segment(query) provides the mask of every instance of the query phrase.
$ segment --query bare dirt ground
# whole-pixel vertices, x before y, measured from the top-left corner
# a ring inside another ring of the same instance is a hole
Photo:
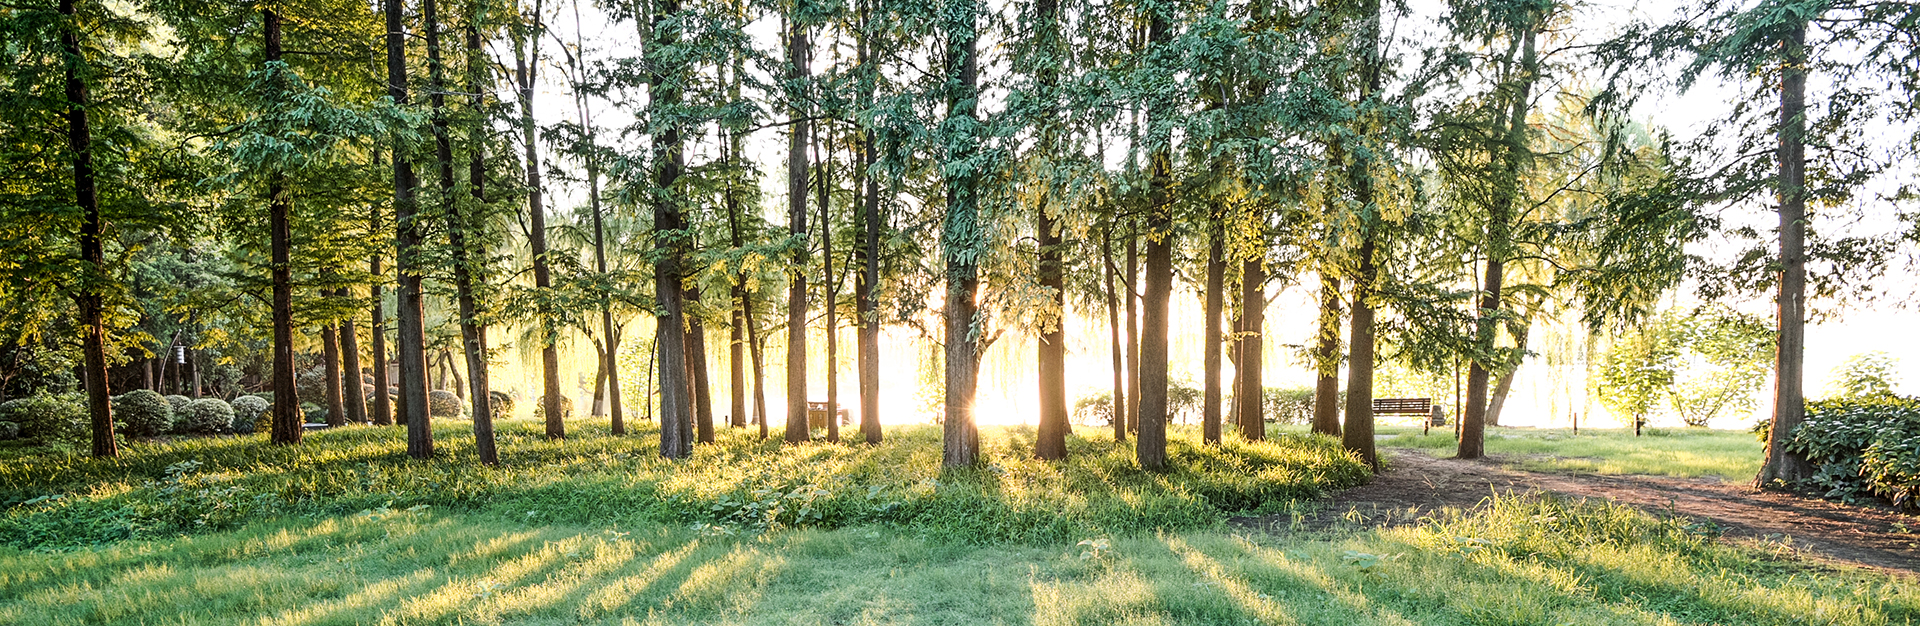
[[[1332,495],[1321,509],[1303,516],[1280,515],[1234,519],[1235,525],[1277,532],[1300,529],[1319,530],[1345,525],[1392,526],[1411,524],[1438,508],[1475,508],[1491,495],[1549,492],[1571,497],[1603,499],[1635,506],[1657,514],[1677,515],[1718,524],[1728,541],[1763,544],[1774,550],[1784,547],[1816,560],[1905,573],[1920,573],[1920,519],[1885,508],[1844,504],[1790,494],[1757,490],[1745,484],[1728,483],[1715,478],[1677,478],[1650,476],[1543,473],[1506,468],[1500,458],[1467,461],[1435,458],[1421,451],[1385,449],[1389,469],[1368,484]]]

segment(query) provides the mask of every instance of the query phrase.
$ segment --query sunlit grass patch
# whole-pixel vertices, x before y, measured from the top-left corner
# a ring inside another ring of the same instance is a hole
[[[1630,429],[1581,429],[1577,435],[1568,429],[1494,428],[1487,430],[1486,451],[1528,470],[1615,474],[1633,474],[1681,477],[1714,477],[1730,481],[1748,481],[1758,472],[1764,446],[1749,432],[1695,428],[1673,429],[1647,429],[1643,436],[1635,437]],[[1439,456],[1451,456],[1457,444],[1451,428],[1437,428],[1423,435],[1419,429],[1406,427],[1381,427],[1381,446],[1425,449]]]

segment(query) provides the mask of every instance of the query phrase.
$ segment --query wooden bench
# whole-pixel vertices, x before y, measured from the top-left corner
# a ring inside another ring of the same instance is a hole
[[[808,424],[810,429],[814,428],[823,429],[827,428],[828,410],[826,402],[811,402],[807,402],[808,410]],[[839,419],[840,425],[845,426],[850,424],[849,413],[843,404],[834,411]]]
[[[1431,404],[1431,398],[1379,398],[1372,401],[1373,413],[1377,415],[1384,414],[1404,414],[1429,415],[1430,419],[1425,426],[1442,426],[1446,424],[1444,414]]]

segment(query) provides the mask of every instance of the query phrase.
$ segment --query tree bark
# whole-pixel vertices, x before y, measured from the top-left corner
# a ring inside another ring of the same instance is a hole
[[[1209,241],[1204,292],[1203,354],[1204,380],[1202,416],[1203,441],[1212,444],[1220,444],[1222,432],[1222,391],[1221,387],[1222,367],[1222,318],[1224,306],[1223,284],[1225,271],[1223,226],[1216,215],[1209,224]]]
[[[1140,378],[1136,451],[1141,468],[1162,471],[1166,466],[1166,427],[1170,417],[1168,399],[1169,379],[1168,328],[1172,281],[1172,252],[1175,236],[1173,229],[1171,137],[1162,136],[1152,141],[1149,181],[1149,201],[1153,215],[1149,220],[1144,262]],[[1171,40],[1170,7],[1148,5],[1149,41],[1153,47],[1167,46]],[[1172,118],[1170,105],[1157,104],[1149,108],[1149,129]]]
[[[1356,161],[1348,171],[1356,203],[1361,207],[1361,244],[1357,252],[1358,269],[1353,288],[1353,302],[1350,315],[1350,345],[1348,386],[1343,447],[1359,456],[1369,467],[1378,473],[1379,465],[1374,436],[1374,419],[1372,408],[1375,356],[1374,311],[1371,300],[1377,287],[1378,272],[1375,256],[1384,225],[1376,205],[1368,163]],[[1382,6],[1379,0],[1371,0],[1363,28],[1365,84],[1355,100],[1361,103],[1369,101],[1380,88],[1383,61],[1380,56]]]
[[[536,290],[545,293],[552,289],[546,229],[542,177],[538,148],[539,132],[534,116],[537,70],[540,63],[540,39],[544,31],[541,0],[535,0],[526,33],[515,41],[516,76],[519,90],[520,120],[528,198],[529,237]],[[564,415],[561,402],[561,390],[554,313],[542,305],[537,314],[537,343],[541,346],[542,402],[546,434],[549,439],[565,438]]]
[[[344,396],[342,384],[344,373],[341,367],[336,327],[330,324],[320,328],[323,347],[323,376],[325,380],[325,400],[328,413],[326,419],[327,425],[335,427],[346,424]]]
[[[1102,258],[1105,300],[1108,316],[1110,335],[1110,351],[1113,375],[1113,386],[1110,422],[1116,442],[1125,442],[1128,435],[1126,419],[1128,400],[1124,355],[1125,349],[1122,344],[1119,311],[1114,281],[1114,267],[1111,237],[1113,227],[1110,223],[1102,238]]]
[[[342,356],[343,374],[342,386],[345,393],[346,411],[346,421],[353,423],[366,423],[368,418],[360,358],[356,324],[352,316],[341,321],[339,328],[340,347]],[[344,298],[350,297],[349,289],[343,287],[337,290],[335,295]]]
[[[416,190],[418,183],[411,161],[405,157],[406,147],[396,144],[394,155],[396,255],[398,278],[396,289],[396,343],[399,377],[400,414],[406,417],[409,457],[423,459],[433,456],[434,450],[428,410],[427,369],[425,350],[423,275],[426,270],[422,262],[424,240],[422,218],[417,212]],[[408,105],[403,0],[385,0],[388,94],[399,107]]]
[[[661,129],[654,143],[655,189],[666,190],[653,199],[655,245],[662,249],[655,267],[655,295],[659,313],[657,330],[661,388],[660,455],[669,459],[684,459],[692,453],[691,417],[693,400],[687,337],[688,327],[682,282],[687,223],[675,192],[685,163],[679,120],[657,120]],[[650,76],[651,116],[679,105],[682,93],[682,67],[663,59],[660,49],[669,49],[679,42],[679,30],[669,24],[680,17],[680,0],[660,0],[651,31],[658,38],[659,47],[648,45],[649,65],[655,68]]]
[[[1529,325],[1521,325],[1515,338],[1516,350],[1521,360],[1501,374],[1495,383],[1488,407],[1485,424],[1490,427],[1496,427],[1500,425],[1499,421],[1505,402],[1509,396],[1519,367],[1524,364],[1524,356],[1527,350],[1529,329]]]
[[[1139,423],[1140,379],[1140,351],[1141,327],[1139,309],[1140,283],[1139,254],[1139,233],[1137,224],[1129,227],[1127,258],[1127,276],[1124,282],[1126,291],[1127,355],[1127,382],[1128,386],[1126,420],[1128,433],[1137,432]]]
[[[837,364],[837,292],[834,278],[830,206],[832,179],[832,160],[829,152],[823,155],[816,155],[817,167],[817,201],[820,211],[823,253],[823,288],[825,303],[826,366],[825,373],[827,390],[826,405],[826,440],[833,443],[839,443]]]
[[[1785,448],[1791,435],[1804,419],[1805,279],[1806,190],[1805,185],[1805,97],[1807,76],[1806,23],[1803,18],[1784,27],[1784,52],[1780,115],[1777,138],[1780,257],[1781,270],[1777,298],[1776,383],[1773,396],[1774,407],[1764,463],[1754,483],[1759,487],[1793,486],[1813,475],[1813,467],[1806,458]]]
[[[281,445],[292,445],[300,442],[304,429],[304,420],[299,411],[299,401],[295,388],[291,300],[292,283],[290,254],[291,240],[291,202],[280,175],[270,175],[268,184],[273,330],[273,384],[275,400],[272,405],[271,442]],[[263,9],[266,61],[272,63],[281,61],[281,17],[273,9]]]
[[[485,60],[478,29],[481,12],[479,3],[470,3],[465,29],[466,69],[470,102],[475,118],[469,129],[469,190],[472,201],[471,211],[463,211],[453,199],[451,149],[441,94],[435,95],[435,109],[441,112],[436,123],[437,151],[443,151],[442,191],[445,197],[450,246],[454,251],[454,276],[464,356],[468,372],[467,386],[478,456],[484,465],[498,465],[498,454],[492,419],[487,327],[481,317],[475,283],[485,281],[484,264],[485,250],[478,240],[482,231],[480,217],[485,211],[485,88],[483,76]],[[441,83],[436,29],[430,29],[436,83]]]
[[[986,244],[978,217],[977,178],[970,162],[978,149],[978,138],[971,135],[976,120],[977,84],[977,27],[979,7],[975,0],[954,0],[942,11],[947,39],[945,62],[948,115],[945,131],[963,133],[962,137],[950,137],[947,173],[947,209],[942,232],[942,248],[945,265],[945,409],[943,427],[943,465],[950,468],[976,465],[978,458],[978,441],[973,419],[973,406],[977,385],[982,321],[977,316],[978,259]]]
[[[1067,455],[1065,436],[1070,428],[1065,383],[1066,331],[1064,244],[1059,232],[1062,226],[1053,216],[1056,203],[1051,189],[1043,189],[1035,208],[1039,285],[1050,291],[1046,304],[1051,325],[1042,328],[1036,344],[1040,410],[1035,446],[1036,457],[1045,460],[1063,460]],[[1060,70],[1059,53],[1059,9],[1057,0],[1037,0],[1034,4],[1036,46],[1042,50],[1035,72],[1041,99],[1049,103],[1057,102],[1056,91]],[[1057,123],[1043,122],[1037,149],[1053,155],[1061,150]]]
[[[387,365],[385,304],[382,284],[384,277],[381,255],[376,252],[369,259],[369,273],[371,277],[369,291],[371,304],[370,321],[371,360],[370,366],[374,390],[372,395],[373,405],[372,422],[377,425],[393,425],[393,419]],[[383,230],[379,206],[374,206],[369,225],[369,236],[375,236]],[[374,159],[378,162],[377,152]]]
[[[1341,435],[1338,370],[1340,355],[1339,349],[1340,331],[1340,279],[1324,265],[1320,273],[1321,288],[1318,337],[1315,351],[1316,383],[1312,422],[1313,432],[1337,437]]]
[[[706,332],[703,322],[697,317],[689,315],[687,329],[688,352],[687,356],[692,392],[696,438],[699,443],[713,443],[715,435],[707,354]],[[700,298],[698,290],[688,290],[686,294],[687,302],[698,302]]]
[[[1240,388],[1236,390],[1236,414],[1242,437],[1249,441],[1260,441],[1265,439],[1264,390],[1264,326],[1267,276],[1264,264],[1264,250],[1259,256],[1242,261],[1242,340],[1240,350]]]
[[[787,409],[785,440],[791,444],[809,440],[811,435],[808,423],[806,353],[806,322],[808,291],[806,261],[809,249],[807,222],[808,161],[806,152],[809,142],[810,123],[806,118],[811,114],[800,93],[795,93],[789,116],[793,121],[789,134],[788,177],[789,230],[793,245],[788,302]],[[789,82],[793,90],[804,92],[809,78],[809,43],[806,31],[797,9],[788,19]]]
[[[883,227],[878,182],[871,172],[877,162],[876,141],[872,129],[863,127],[860,131],[860,161],[856,174],[856,184],[862,189],[861,200],[863,220],[861,254],[862,270],[856,283],[858,329],[857,342],[860,389],[861,431],[867,443],[874,446],[882,442],[883,433],[880,422],[879,399],[880,376],[879,363],[879,339],[880,325],[878,305],[880,266],[880,235]],[[863,0],[859,5],[861,38],[857,52],[859,67],[863,70],[859,103],[862,108],[871,108],[879,72],[870,62],[873,44],[868,4]]]
[[[61,38],[62,49],[65,56],[64,69],[68,147],[71,153],[76,203],[82,212],[79,242],[81,260],[88,274],[83,276],[76,296],[83,336],[83,381],[88,400],[91,434],[91,454],[98,458],[118,456],[107,374],[105,308],[103,290],[107,277],[103,246],[103,221],[100,213],[92,160],[89,114],[90,94],[82,74],[85,61],[79,41],[80,26],[73,0],[60,0],[59,11],[65,22]]]

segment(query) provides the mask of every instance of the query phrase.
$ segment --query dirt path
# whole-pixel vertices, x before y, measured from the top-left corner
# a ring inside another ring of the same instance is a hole
[[[1719,524],[1728,539],[1786,545],[1818,559],[1885,570],[1920,572],[1920,519],[1883,508],[1850,505],[1774,492],[1766,492],[1712,478],[1683,478],[1544,473],[1505,468],[1499,459],[1468,461],[1436,458],[1416,450],[1384,450],[1390,469],[1368,484],[1333,495],[1323,510],[1299,520],[1285,516],[1235,519],[1238,525],[1281,531],[1301,525],[1313,530],[1342,525],[1393,526],[1413,523],[1434,509],[1471,508],[1493,493],[1552,492],[1569,496],[1611,500],[1657,513],[1673,513]]]

